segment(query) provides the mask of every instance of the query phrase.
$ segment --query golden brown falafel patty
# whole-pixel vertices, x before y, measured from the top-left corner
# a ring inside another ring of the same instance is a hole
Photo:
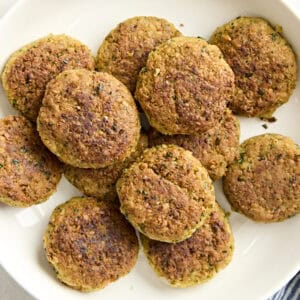
[[[64,71],[48,83],[44,99],[37,121],[38,131],[45,145],[64,162],[73,166],[83,168],[101,168],[122,161],[135,150],[140,134],[140,121],[134,100],[127,88],[110,74],[82,69]]]
[[[205,282],[210,279],[218,272],[230,263],[233,253],[234,243],[230,225],[222,209],[216,205],[216,207],[206,219],[205,223],[189,238],[179,243],[167,243],[151,240],[144,236],[141,236],[141,239],[145,254],[151,266],[158,275],[164,277],[172,285],[176,287],[186,287]]]
[[[109,200],[114,200],[116,197],[116,191],[115,186],[116,182],[121,175],[123,170],[136,160],[148,146],[148,138],[146,134],[141,134],[136,150],[123,162],[112,165],[104,168],[96,169],[86,169],[76,168],[65,164],[64,174],[69,181],[86,195],[91,196],[102,198]]]
[[[127,169],[123,173],[117,184],[117,191],[121,205],[121,211],[128,219],[134,227],[150,238],[167,242],[175,242],[183,240],[189,237],[203,222],[215,202],[214,189],[210,178],[206,170],[198,160],[189,152],[180,147],[173,145],[161,145],[144,151],[143,155]]]
[[[149,53],[157,46],[163,42],[173,37],[182,35],[173,25],[173,24],[164,19],[153,17],[147,17],[143,16],[128,19],[121,23],[114,29],[110,32],[101,45],[98,51],[97,58],[97,66],[98,70],[107,72],[113,75],[127,86],[130,91],[134,94],[138,75],[141,69],[145,65]]]
[[[162,44],[150,53],[145,67],[141,70],[138,81],[135,95],[141,106],[145,112],[151,125],[163,134],[192,134],[204,132],[212,128],[221,120],[225,110],[227,102],[233,93],[234,83],[234,74],[223,58],[221,51],[215,46],[209,44],[202,39],[189,37],[176,37]]]
[[[90,70],[94,69],[94,59],[90,50],[82,43],[66,35],[49,35],[25,46],[11,55],[7,62],[2,74],[2,83],[8,99],[11,104],[24,115],[31,120],[35,122],[42,102],[47,83],[58,74],[63,71],[68,69],[85,68]]]
[[[45,201],[55,191],[62,174],[62,167],[60,163],[53,154],[49,152],[47,148],[42,143],[34,126],[25,117],[19,116],[8,116],[0,120],[0,201],[12,206],[21,207],[27,207]]]
[[[212,180],[216,180],[224,176],[228,164],[230,164],[238,155],[240,128],[238,119],[232,114],[230,110],[226,110],[224,117],[224,119],[213,128],[201,134],[195,135],[175,135],[171,136],[163,135],[158,132],[153,130],[149,135],[149,147],[162,144],[174,144],[182,147],[187,150],[191,151],[196,158],[200,160],[200,161],[207,170]]]
[[[114,281],[130,272],[136,262],[139,248],[137,237],[134,230],[119,211],[117,207],[104,201],[83,197],[81,198],[74,198],[59,206],[52,213],[47,230],[44,235],[44,243],[47,259],[54,268],[59,280],[71,287],[83,291],[90,291],[102,288]]]
[[[256,221],[269,222],[281,221],[300,212],[300,148],[290,138],[277,134],[265,134],[259,136],[253,137],[245,141],[240,147],[240,158],[228,167],[228,171],[223,181],[224,192],[229,202],[235,210],[242,213]]]
[[[297,75],[297,65],[295,55],[287,41],[283,38],[278,30],[273,28],[268,22],[260,18],[246,17],[242,17],[233,20],[218,28],[210,39],[211,43],[217,45],[221,50],[226,60],[231,67],[235,75],[235,93],[230,103],[230,107],[234,113],[247,116],[251,116],[270,117],[274,111],[288,100],[296,85]]]

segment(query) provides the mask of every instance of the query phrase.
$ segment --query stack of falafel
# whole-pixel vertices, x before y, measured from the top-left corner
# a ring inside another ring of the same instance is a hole
[[[228,218],[215,199],[213,181],[224,176],[224,191],[232,207],[254,220],[267,222],[280,221],[300,212],[300,149],[291,139],[277,134],[268,134],[251,138],[239,146],[240,129],[238,120],[233,113],[253,117],[270,118],[277,107],[287,102],[296,84],[297,76],[296,59],[291,47],[281,35],[280,28],[274,28],[264,19],[245,17],[236,19],[217,29],[208,42],[201,38],[185,37],[168,21],[154,17],[135,17],[120,23],[105,39],[98,51],[96,65],[90,50],[80,42],[65,35],[50,35],[25,46],[10,57],[2,73],[2,83],[9,101],[24,116],[8,116],[0,121],[0,201],[12,206],[25,207],[45,201],[55,190],[62,174],[87,196],[73,198],[57,207],[52,214],[44,238],[46,256],[62,282],[76,289],[89,291],[101,288],[130,272],[137,260],[139,246],[136,229],[148,260],[153,269],[173,286],[184,287],[207,281],[231,261],[234,245],[233,237]],[[145,114],[152,129],[141,132],[139,113]]]

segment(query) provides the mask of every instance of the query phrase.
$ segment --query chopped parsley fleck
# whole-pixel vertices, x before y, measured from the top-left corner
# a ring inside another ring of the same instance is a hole
[[[244,162],[245,154],[246,153],[240,153],[240,159],[238,161],[240,164]]]
[[[19,163],[20,162],[16,159],[13,159],[12,162],[14,165],[18,165]]]
[[[23,145],[20,149],[21,152],[24,153],[28,153],[29,151],[29,149],[24,146]]]
[[[215,145],[217,146],[220,145],[221,140],[218,136],[215,141]]]
[[[261,96],[263,96],[265,93],[263,89],[259,88],[258,90],[258,94]]]
[[[140,194],[144,195],[148,195],[148,192],[147,192],[143,190],[137,190],[137,193]]]
[[[112,129],[115,131],[119,130],[118,129],[118,127],[115,123],[112,125]]]
[[[4,166],[4,165],[0,163],[0,168],[3,168]]]
[[[95,93],[98,94],[103,90],[103,84],[98,84],[95,89]]]
[[[275,41],[277,37],[277,33],[273,32],[271,35],[272,41]]]
[[[268,128],[267,124],[263,124],[262,126],[265,130],[266,129]]]
[[[166,158],[170,158],[173,157],[173,153],[171,152],[167,152],[165,156]]]

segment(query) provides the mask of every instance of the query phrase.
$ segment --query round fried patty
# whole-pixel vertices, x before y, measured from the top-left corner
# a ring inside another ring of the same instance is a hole
[[[188,37],[177,37],[166,42],[157,47],[149,56],[146,65],[140,73],[138,81],[135,95],[141,106],[146,114],[149,121],[152,126],[163,134],[192,134],[204,132],[214,127],[222,118],[228,101],[232,94],[234,86],[234,74],[223,58],[221,51],[215,46],[208,44],[204,39]]]
[[[236,87],[234,97],[230,103],[230,107],[235,113],[247,116],[251,116],[270,117],[277,107],[287,102],[296,85],[297,75],[297,65],[295,55],[287,41],[281,36],[279,28],[274,28],[265,20],[260,18],[246,17],[242,17],[233,20],[218,28],[210,39],[211,43],[217,45],[223,53],[226,60],[231,67],[235,75],[235,85]]]
[[[164,19],[153,17],[147,17],[143,16],[128,19],[121,23],[108,34],[98,51],[97,60],[97,69],[103,71],[110,73],[126,85],[132,93],[135,91],[136,83],[138,75],[141,69],[146,63],[147,58],[150,51],[163,42],[173,37],[182,35],[173,25],[173,24]]]
[[[139,138],[140,124],[137,109],[133,98],[127,88],[110,74],[82,69],[68,70],[61,73],[48,84],[44,99],[37,121],[38,131],[45,145],[64,162],[75,167],[86,168],[101,168],[122,161],[135,150]]]
[[[42,102],[47,83],[58,74],[63,71],[68,69],[85,68],[90,70],[94,69],[94,59],[90,50],[82,43],[66,35],[49,35],[23,47],[11,55],[7,62],[2,74],[2,83],[8,99],[12,105],[30,120],[35,122]]]
[[[232,258],[234,243],[230,225],[222,209],[220,209],[217,204],[215,210],[210,213],[205,222],[191,237],[181,242],[172,244],[151,240],[144,236],[141,236],[141,239],[145,254],[151,266],[158,275],[163,277],[172,285],[176,287],[186,287],[205,282],[213,277],[219,271],[228,265]]]
[[[60,162],[56,158],[42,143],[36,130],[32,123],[22,116],[8,116],[0,120],[0,201],[12,206],[21,207],[26,207],[43,202],[54,192],[61,177],[62,170]]]
[[[117,191],[121,205],[121,212],[126,216],[133,226],[145,235],[152,239],[168,242],[175,242],[183,240],[189,237],[197,228],[201,226],[205,218],[209,213],[215,202],[214,189],[210,178],[206,170],[198,160],[189,152],[180,147],[173,145],[161,145],[144,151],[143,155],[127,169],[123,173],[117,184]]]
[[[233,209],[242,213],[256,221],[271,222],[280,221],[292,216],[300,212],[300,148],[290,138],[277,134],[265,134],[248,139],[240,146],[240,158],[229,166],[227,174],[223,181],[224,192]]]
[[[193,135],[172,135],[174,136],[160,134],[158,131],[152,131],[149,135],[149,145],[152,146],[163,144],[174,144],[182,147],[187,150],[191,151],[196,158],[200,160],[200,161],[207,170],[212,180],[216,180],[224,175],[228,164],[232,163],[234,159],[238,156],[240,129],[238,119],[232,114],[230,110],[226,110],[224,117],[224,119],[213,128],[201,134]]]
[[[57,276],[59,280],[71,287],[83,291],[90,291],[105,287],[105,286],[130,272],[136,262],[139,248],[137,237],[134,230],[119,211],[118,208],[109,203],[91,198],[86,198],[74,198],[59,206],[52,213],[48,227],[44,235],[44,246],[47,258],[50,263],[54,268]]]
[[[64,175],[71,183],[85,194],[91,196],[100,198],[104,198],[108,200],[114,200],[116,196],[115,184],[118,179],[121,175],[123,170],[127,167],[141,155],[144,150],[148,147],[148,138],[146,134],[141,134],[136,150],[124,161],[104,168],[96,169],[83,169],[65,165]]]

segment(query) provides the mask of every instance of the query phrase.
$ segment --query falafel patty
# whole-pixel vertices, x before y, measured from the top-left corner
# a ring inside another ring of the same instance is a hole
[[[34,126],[24,117],[11,115],[0,120],[0,201],[14,207],[26,207],[43,202],[55,191],[62,174],[62,167],[60,163],[53,154],[49,152],[47,148],[42,143]]]
[[[144,236],[141,236],[141,239],[144,251],[150,265],[158,275],[164,277],[172,286],[181,288],[190,286],[205,282],[212,278],[218,272],[229,264],[232,258],[234,242],[229,222],[222,209],[216,204],[216,208],[210,213],[205,222],[191,237],[181,242],[172,244],[151,240]]]
[[[117,27],[110,32],[103,42],[98,51],[96,65],[98,70],[107,72],[113,75],[127,86],[130,91],[134,93],[136,86],[137,77],[141,69],[145,64],[149,53],[157,46],[163,42],[173,37],[180,36],[181,34],[174,26],[173,24],[164,19],[153,17],[141,16],[128,19],[119,24]]]
[[[225,110],[227,102],[233,93],[234,87],[234,75],[231,69],[225,61],[220,50],[215,45],[209,45],[204,39],[189,37],[176,37],[158,46],[155,50],[150,53],[145,67],[141,70],[138,81],[135,95],[146,115],[152,127],[164,134],[192,134],[204,132],[212,128],[221,120]]]
[[[48,84],[37,121],[37,128],[44,144],[65,163],[79,168],[101,168],[124,160],[135,150],[140,134],[140,123],[137,109],[133,97],[125,86],[110,74],[82,69],[68,70],[61,73]]]
[[[2,74],[2,83],[8,99],[12,106],[33,122],[35,122],[42,102],[47,83],[58,74],[63,71],[68,69],[85,68],[90,70],[94,69],[94,58],[87,46],[76,40],[66,35],[49,35],[23,47],[11,55],[6,64]]]
[[[230,103],[230,107],[234,113],[247,116],[271,117],[273,113],[278,107],[287,102],[296,85],[297,77],[297,64],[294,52],[286,40],[281,34],[281,29],[278,27],[273,28],[267,21],[261,18],[247,17],[241,17],[233,20],[218,28],[214,33],[210,40],[211,43],[217,45],[221,50],[226,60],[231,67],[235,75],[235,93]]]
[[[200,160],[200,161],[207,170],[212,180],[216,180],[224,176],[228,164],[232,163],[234,159],[238,156],[240,129],[238,119],[233,115],[229,109],[227,109],[224,116],[224,119],[213,128],[201,134],[195,135],[180,135],[168,136],[160,134],[158,131],[152,131],[149,135],[149,147],[162,144],[174,144],[182,147],[187,150],[191,151],[196,158]]]
[[[47,258],[50,264],[54,267],[58,279],[70,287],[83,291],[91,291],[102,288],[121,277],[129,273],[136,263],[139,249],[138,239],[134,230],[119,211],[117,207],[110,203],[93,198],[77,197],[70,200],[58,206],[52,213],[48,227],[44,235],[44,246]]]
[[[270,222],[281,221],[300,212],[300,148],[290,138],[277,134],[264,134],[249,139],[240,145],[240,158],[228,167],[227,173],[223,180],[223,186],[224,192],[233,209],[244,214],[255,221]]]
[[[121,205],[120,210],[127,218],[133,226],[145,235],[152,239],[167,242],[177,242],[185,239],[191,236],[195,230],[201,226],[215,203],[214,189],[210,178],[207,171],[197,159],[189,152],[180,147],[173,145],[162,145],[145,150],[140,158],[127,169],[123,173],[116,185],[119,198]]]
[[[115,186],[116,182],[121,175],[123,170],[136,160],[148,146],[148,138],[146,134],[141,134],[136,150],[123,162],[112,165],[104,168],[96,169],[85,169],[77,168],[67,165],[65,165],[64,175],[71,183],[85,194],[91,196],[102,198],[109,200],[114,200],[116,197],[116,191]]]

